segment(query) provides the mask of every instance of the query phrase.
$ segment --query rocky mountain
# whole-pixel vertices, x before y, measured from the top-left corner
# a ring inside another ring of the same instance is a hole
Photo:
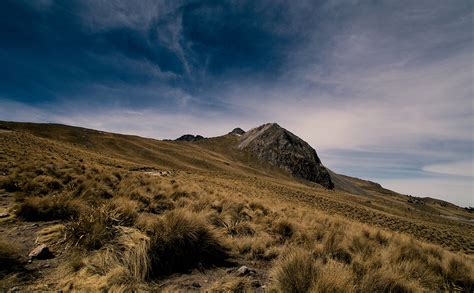
[[[243,129],[239,128],[235,128],[230,132],[227,134],[231,135],[235,135],[240,136],[246,133],[245,132]]]
[[[289,131],[281,127],[275,123],[268,123],[250,130],[241,136],[238,146],[239,149],[246,150],[254,154],[259,159],[285,170],[294,176],[318,183],[329,189],[334,189],[334,184],[328,171],[322,164],[315,150],[306,142]]]
[[[199,141],[205,139],[203,136],[199,135],[186,134],[181,136],[178,138],[174,140],[177,141],[181,141],[192,142]]]

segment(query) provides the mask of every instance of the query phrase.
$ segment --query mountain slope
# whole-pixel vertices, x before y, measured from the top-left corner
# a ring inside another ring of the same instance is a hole
[[[435,291],[439,289],[470,288],[470,268],[474,263],[470,256],[474,251],[474,227],[470,222],[474,217],[463,209],[437,201],[411,198],[384,189],[375,183],[337,174],[352,187],[356,186],[366,194],[355,196],[347,191],[329,190],[316,183],[294,177],[279,168],[255,159],[254,154],[238,149],[239,136],[231,134],[194,142],[165,141],[59,125],[0,122],[0,189],[0,213],[7,213],[0,220],[0,233],[5,236],[0,243],[0,253],[16,265],[8,267],[8,277],[3,278],[5,267],[0,265],[0,290],[7,290],[15,285],[26,291],[41,291],[62,288],[72,288],[77,291],[124,290],[226,290],[247,290],[266,291],[261,287],[274,288],[287,282],[280,273],[270,279],[270,274],[284,268],[288,253],[297,251],[319,271],[331,271],[349,279],[343,292],[353,288],[362,291],[380,291],[376,280],[398,280],[396,285],[405,290]],[[46,244],[55,256],[51,259],[34,259],[29,264],[25,256],[38,243]],[[427,283],[415,276],[427,273],[419,267],[434,268]],[[451,254],[445,248],[463,254]],[[370,271],[357,271],[362,266]],[[461,272],[455,273],[452,268],[460,268]]]

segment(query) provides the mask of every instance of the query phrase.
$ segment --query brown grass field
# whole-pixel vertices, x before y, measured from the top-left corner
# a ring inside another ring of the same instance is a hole
[[[251,155],[236,149],[237,137],[228,135],[192,143],[157,140],[60,125],[0,122],[0,213],[6,212],[0,220],[0,292],[15,287],[23,291],[91,291],[108,290],[114,292],[133,291],[302,292],[415,292],[448,291],[474,292],[474,214],[453,204],[433,199],[408,197],[385,189],[371,182],[349,177],[345,178],[365,191],[368,195],[356,195],[336,190],[327,190],[316,184],[293,178],[282,171],[255,160]],[[39,244],[47,244],[55,258],[28,260],[28,252]],[[243,265],[249,268],[246,272],[238,272]]]

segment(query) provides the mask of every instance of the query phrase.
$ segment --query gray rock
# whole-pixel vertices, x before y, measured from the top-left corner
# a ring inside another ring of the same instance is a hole
[[[255,270],[250,268],[246,266],[242,266],[236,271],[236,275],[239,276],[253,275],[257,272]]]
[[[193,282],[192,285],[193,287],[200,288],[201,286],[199,282]]]
[[[176,141],[180,141],[193,142],[202,140],[206,139],[203,136],[199,135],[185,134],[175,140]]]
[[[32,250],[28,255],[30,259],[40,259],[38,260],[54,258],[54,256],[46,245],[42,244]]]
[[[240,149],[248,151],[253,154],[259,159],[286,171],[294,176],[318,183],[329,189],[334,189],[334,184],[328,171],[322,164],[315,150],[307,143],[289,131],[281,127],[275,123],[269,123],[250,130],[241,136],[238,147]]]
[[[240,136],[246,133],[245,132],[243,129],[239,128],[235,128],[230,132],[228,133],[231,135],[235,135]]]
[[[260,288],[262,285],[259,280],[254,280],[251,282],[251,286],[254,288]]]

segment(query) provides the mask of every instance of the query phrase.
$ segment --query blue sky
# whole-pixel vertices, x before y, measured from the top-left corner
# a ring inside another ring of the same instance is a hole
[[[247,129],[266,122],[277,122],[309,142],[318,152],[323,162],[336,172],[377,181],[392,189],[412,195],[437,197],[465,206],[474,206],[473,163],[474,132],[473,85],[473,1],[342,1],[195,1],[5,0],[0,2],[0,120],[62,123],[157,138],[174,138],[186,132],[216,137],[238,126]]]

